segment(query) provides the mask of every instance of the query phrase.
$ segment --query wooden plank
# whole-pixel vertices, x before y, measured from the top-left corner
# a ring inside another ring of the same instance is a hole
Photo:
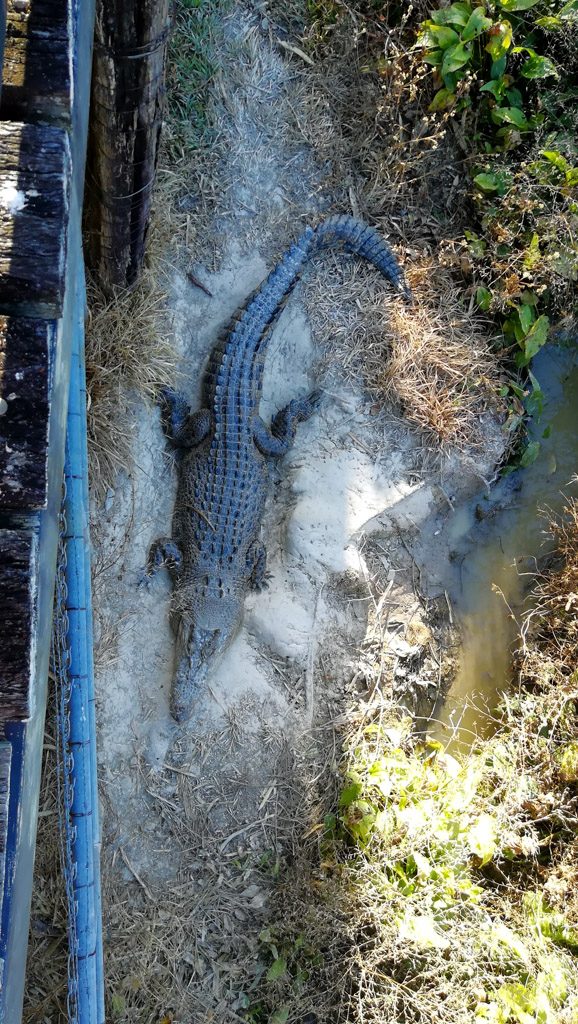
[[[70,151],[67,133],[59,127],[5,122],[0,124],[0,312],[39,316],[61,316],[64,290],[67,210],[69,202],[70,174]]]
[[[45,507],[47,491],[48,423],[49,419],[51,355],[55,349],[56,324],[52,321],[5,317],[0,315],[0,511],[11,509],[27,512]]]
[[[24,120],[53,119],[69,121],[71,107],[71,83],[70,0],[8,0],[6,14],[6,36],[3,77],[3,89],[0,104],[0,119]]]
[[[33,655],[32,634],[33,630],[37,565],[35,537],[31,531],[2,529],[0,533],[0,563],[2,567],[0,578],[0,607],[2,611],[0,618],[0,737],[4,734],[6,721],[23,721],[29,717],[30,703],[31,664]]]

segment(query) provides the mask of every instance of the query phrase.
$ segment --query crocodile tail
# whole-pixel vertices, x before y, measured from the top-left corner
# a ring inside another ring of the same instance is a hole
[[[353,217],[342,215],[329,217],[315,229],[315,248],[319,249],[340,244],[348,251],[369,261],[382,273],[407,300],[411,301],[411,292],[404,279],[402,270],[389,246],[376,229]]]

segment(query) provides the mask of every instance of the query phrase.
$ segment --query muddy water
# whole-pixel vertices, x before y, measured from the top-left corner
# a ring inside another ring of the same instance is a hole
[[[578,487],[572,477],[578,472],[578,357],[575,349],[549,347],[535,358],[532,369],[544,392],[544,408],[539,423],[532,424],[531,439],[541,442],[538,456],[533,465],[503,478],[488,495],[482,491],[470,504],[458,509],[448,522],[450,559],[446,590],[463,638],[457,674],[448,697],[434,712],[433,732],[441,741],[468,745],[475,735],[491,733],[494,722],[493,714],[502,693],[511,683],[512,651],[519,637],[520,624],[538,564],[551,547],[542,510],[560,511],[567,495],[578,494]]]

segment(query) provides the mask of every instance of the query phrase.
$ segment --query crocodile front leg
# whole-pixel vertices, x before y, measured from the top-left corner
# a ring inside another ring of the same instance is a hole
[[[160,397],[161,414],[164,431],[174,446],[184,448],[191,448],[201,443],[209,433],[211,426],[211,418],[209,410],[205,409],[192,413],[186,399],[180,393],[167,388],[162,390]]]
[[[167,567],[174,582],[182,565],[183,558],[181,550],[175,542],[170,538],[158,538],[151,546],[147,562],[146,574],[149,578],[162,568]]]
[[[246,560],[247,567],[250,571],[249,584],[252,590],[259,591],[268,587],[267,580],[268,575],[266,571],[267,552],[263,543],[259,541],[255,541],[250,547],[247,553]]]
[[[292,400],[289,404],[277,413],[273,419],[271,429],[269,429],[260,417],[256,418],[253,430],[253,435],[255,443],[261,452],[267,456],[280,457],[288,452],[294,440],[298,424],[308,419],[316,410],[319,406],[322,392],[317,390],[304,398]]]

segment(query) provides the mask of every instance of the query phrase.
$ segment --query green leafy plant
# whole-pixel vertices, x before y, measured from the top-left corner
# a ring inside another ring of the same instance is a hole
[[[514,749],[504,737],[487,741],[462,760],[449,755],[437,741],[411,741],[408,723],[385,726],[381,723],[365,727],[348,750],[338,813],[330,831],[335,869],[341,864],[340,884],[348,885],[353,900],[355,884],[372,892],[380,907],[387,907],[389,927],[396,932],[388,941],[398,947],[404,982],[411,990],[427,972],[424,964],[440,963],[451,991],[456,982],[452,972],[462,970],[456,946],[456,928],[468,921],[468,954],[474,971],[484,972],[484,996],[471,1004],[471,1020],[504,1024],[553,1024],[570,998],[573,983],[567,962],[556,949],[573,950],[577,935],[563,915],[548,909],[540,892],[526,898],[515,919],[506,921],[490,912],[485,896],[484,873],[493,866],[532,855],[538,847],[537,835],[526,821],[513,819],[509,807],[528,798],[538,787],[530,776],[516,777]],[[332,855],[325,849],[325,862]]]
[[[470,159],[473,204],[476,222],[464,232],[465,245],[480,275],[475,286],[476,303],[481,312],[501,315],[506,344],[517,346],[516,366],[523,371],[548,338],[551,310],[556,314],[578,277],[578,196],[578,163],[569,108],[577,109],[578,91],[573,78],[563,74],[548,48],[557,31],[578,22],[578,3],[546,3],[542,0],[485,0],[481,3],[457,2],[430,12],[430,18],[422,23],[416,45],[433,69],[435,90],[430,111],[448,110],[470,119],[471,130],[467,135]],[[535,149],[526,161],[512,155],[522,147]],[[541,136],[539,148],[532,140],[539,129]]]
[[[523,0],[499,0],[495,3],[486,2],[476,7],[466,2],[458,2],[431,12],[431,17],[422,23],[416,46],[425,50],[423,59],[435,69],[439,87],[429,107],[432,112],[458,105],[462,109],[473,106],[471,87],[477,81],[478,95],[476,114],[484,122],[490,150],[513,145],[513,128],[518,134],[534,130],[544,120],[539,113],[527,114],[521,83],[516,79],[533,80],[559,75],[552,58],[538,54],[527,42],[533,26],[524,19],[524,14],[538,2],[530,3]],[[521,65],[514,76],[508,65],[509,58],[523,56]],[[520,45],[514,45],[518,36],[524,40]]]
[[[309,978],[311,970],[320,965],[322,958],[318,950],[309,942],[304,934],[288,935],[280,928],[270,926],[263,929],[259,935],[259,944],[263,965],[259,973],[258,979],[265,988],[267,993],[266,1003],[269,1009],[265,1009],[263,1000],[252,999],[250,994],[246,995],[245,1018],[253,1024],[285,1024],[290,1014],[290,999],[303,990]],[[275,1008],[270,1011],[271,1003]]]

